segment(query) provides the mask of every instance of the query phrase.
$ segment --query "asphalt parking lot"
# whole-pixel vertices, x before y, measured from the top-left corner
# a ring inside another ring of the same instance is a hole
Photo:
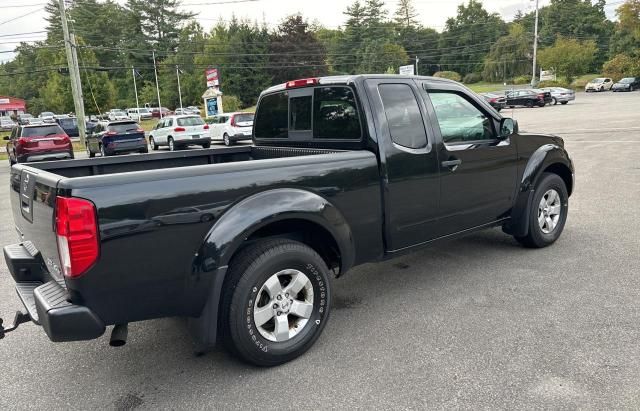
[[[130,324],[128,344],[121,348],[108,347],[108,332],[100,339],[82,343],[52,344],[40,328],[27,323],[0,342],[0,409],[96,409],[160,408],[164,409],[421,408],[513,409],[517,408],[592,409],[636,409],[640,408],[640,96],[640,92],[624,94],[578,94],[576,102],[563,106],[504,111],[518,120],[521,130],[554,133],[563,136],[577,168],[576,185],[564,234],[553,247],[528,251],[497,229],[438,245],[392,261],[359,267],[335,282],[332,317],[320,339],[309,352],[297,360],[277,368],[259,369],[243,364],[221,350],[199,357],[194,355],[184,323],[177,318]],[[8,197],[8,167],[0,166],[0,242],[3,246],[15,241]],[[0,313],[6,320],[20,306],[4,261],[0,267]]]

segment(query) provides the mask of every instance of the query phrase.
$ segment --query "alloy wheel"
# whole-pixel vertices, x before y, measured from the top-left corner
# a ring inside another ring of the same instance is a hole
[[[561,197],[555,189],[549,189],[541,198],[538,209],[538,223],[541,230],[544,234],[549,234],[554,231],[560,219],[561,211]]]
[[[253,320],[260,334],[267,340],[277,342],[285,342],[295,337],[306,326],[313,311],[314,301],[313,286],[307,275],[296,269],[285,269],[274,274],[262,285],[257,295],[254,305]]]

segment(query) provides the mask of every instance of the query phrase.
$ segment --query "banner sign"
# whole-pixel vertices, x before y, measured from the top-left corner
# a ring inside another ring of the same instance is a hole
[[[414,65],[407,65],[405,66],[400,66],[399,69],[399,74],[402,75],[410,75],[408,76],[414,75]]]
[[[207,84],[207,87],[219,87],[219,76],[218,69],[216,68],[210,68],[212,69],[207,69],[205,72]]]

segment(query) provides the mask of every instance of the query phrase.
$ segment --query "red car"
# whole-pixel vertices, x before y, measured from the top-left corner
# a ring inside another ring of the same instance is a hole
[[[37,161],[68,159],[73,159],[74,157],[71,140],[61,127],[57,124],[41,124],[39,125],[21,125],[14,128],[10,136],[4,138],[8,141],[7,150],[10,164]]]
[[[167,108],[165,107],[163,107],[161,108],[162,112],[162,116],[163,118],[170,115],[173,115],[173,112]],[[160,111],[157,107],[155,108],[151,108],[152,117],[155,118],[160,118]]]

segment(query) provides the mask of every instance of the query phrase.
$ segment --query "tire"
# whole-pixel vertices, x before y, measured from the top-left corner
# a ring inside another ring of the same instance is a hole
[[[554,97],[552,100],[553,105],[557,105],[558,104],[558,100]]]
[[[168,142],[169,150],[172,151],[176,151],[176,147],[174,141],[172,137],[170,137],[168,138]]]
[[[543,173],[534,193],[532,205],[529,215],[528,230],[528,234],[523,237],[515,237],[520,243],[529,248],[542,248],[553,244],[561,235],[565,225],[568,213],[568,194],[566,186],[561,177],[556,174],[550,173]],[[555,206],[548,207],[548,218],[544,218],[546,211],[541,206],[552,205],[550,200],[553,196],[552,191],[558,196],[557,202],[552,203],[557,204],[558,218],[553,217],[553,211]],[[540,218],[544,219],[542,223],[538,222]],[[552,223],[551,227],[549,224],[550,220]]]
[[[529,100],[526,104],[527,109],[528,108],[532,108],[533,107],[533,103],[530,101]]]
[[[203,149],[207,149],[210,148],[211,144],[209,141],[208,143],[204,143],[202,146]]]
[[[149,152],[148,147],[144,147],[146,148],[141,149],[139,152],[143,154],[145,154]]]
[[[105,150],[103,145],[101,144],[100,143],[100,148],[101,156],[104,157],[111,155]]]
[[[95,153],[91,151],[87,143],[86,146],[85,144],[87,154],[89,158],[95,158]]]
[[[225,133],[223,137],[223,141],[225,145],[226,146],[230,146],[234,143],[231,142],[229,135]]]
[[[562,105],[564,105],[568,104],[568,101],[565,101],[561,102]]]
[[[232,259],[225,283],[220,314],[221,330],[225,344],[229,350],[243,360],[258,366],[275,366],[292,360],[306,352],[315,342],[320,335],[329,317],[330,305],[330,293],[329,272],[326,264],[314,250],[304,244],[288,239],[267,239],[249,246]],[[293,283],[293,278],[297,278],[301,281],[297,283],[300,291],[293,297],[285,293]],[[289,310],[296,306],[307,318],[290,313],[283,315],[281,310]],[[278,333],[277,320],[286,321],[284,328],[279,328],[286,334]],[[274,295],[267,291],[269,289],[280,293]],[[265,313],[260,320],[260,308]],[[259,327],[256,321],[264,321]],[[277,295],[282,295],[282,299],[278,299]],[[304,305],[299,303],[304,299]]]
[[[543,102],[542,102],[538,104],[538,107],[542,108],[545,107],[546,104]]]
[[[159,147],[155,142],[154,138],[151,135],[149,138],[149,144],[151,148],[153,151],[157,151]]]

